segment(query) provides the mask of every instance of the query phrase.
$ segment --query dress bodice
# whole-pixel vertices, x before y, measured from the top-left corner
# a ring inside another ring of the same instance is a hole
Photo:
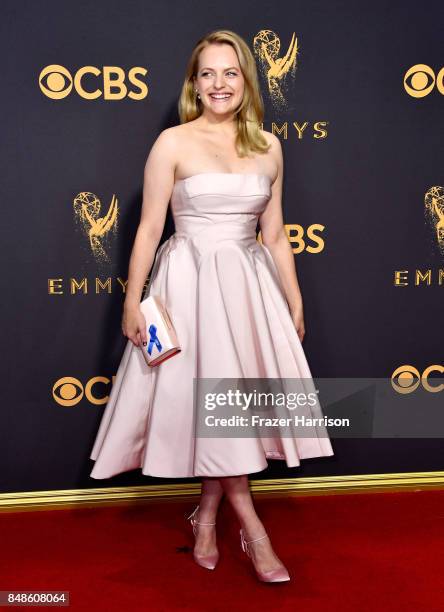
[[[171,207],[177,235],[194,236],[204,230],[208,230],[219,235],[227,233],[235,238],[255,237],[256,228],[259,215],[263,212],[271,196],[271,179],[267,174],[210,172],[196,174],[187,178],[176,181],[171,198]]]

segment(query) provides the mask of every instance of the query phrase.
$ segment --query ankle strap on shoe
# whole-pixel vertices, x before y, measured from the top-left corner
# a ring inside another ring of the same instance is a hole
[[[199,522],[195,517],[199,509],[199,504],[187,518],[191,523],[193,530],[194,535],[196,535],[196,525],[206,525],[213,526],[217,524],[215,523],[211,523]]]
[[[269,536],[266,533],[265,535],[256,539],[251,540],[249,541],[245,541],[246,544],[250,544],[250,543],[258,541],[263,539]]]
[[[258,538],[251,540],[247,541],[244,536],[243,530],[241,528],[240,532],[241,540],[241,544],[242,550],[250,556],[249,546],[248,545],[254,542],[256,542],[265,538],[268,537],[268,533]]]

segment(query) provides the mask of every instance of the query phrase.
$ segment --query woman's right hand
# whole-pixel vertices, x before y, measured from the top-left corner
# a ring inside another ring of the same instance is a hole
[[[145,318],[140,308],[140,305],[129,305],[125,304],[124,306],[122,320],[122,333],[137,347],[146,346],[147,342],[146,327],[146,323]]]

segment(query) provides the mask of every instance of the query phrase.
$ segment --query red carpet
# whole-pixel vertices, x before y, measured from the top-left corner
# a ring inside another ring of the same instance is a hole
[[[438,612],[444,609],[442,566],[444,543],[444,490],[374,494],[338,495],[271,499],[255,498],[258,512],[270,534],[275,549],[290,571],[291,583],[270,585],[257,582],[250,560],[240,548],[237,523],[226,499],[219,515],[218,538],[221,555],[219,564],[214,571],[205,570],[194,563],[191,556],[192,530],[184,515],[195,507],[193,502],[107,508],[29,512],[0,515],[1,561],[0,590],[70,590],[71,610],[105,611],[180,610],[288,610],[305,612],[417,611]]]

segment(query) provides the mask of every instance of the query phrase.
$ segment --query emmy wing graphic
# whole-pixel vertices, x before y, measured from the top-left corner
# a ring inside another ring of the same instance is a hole
[[[255,36],[253,44],[255,54],[258,58],[267,79],[269,94],[274,104],[278,106],[285,106],[286,102],[283,91],[284,83],[284,79],[289,73],[294,77],[296,66],[296,56],[298,52],[297,39],[294,32],[287,51],[283,57],[279,57],[280,48],[281,46],[279,37],[272,30],[262,30]]]
[[[424,200],[425,206],[425,212],[429,222],[434,231],[437,243],[440,253],[444,255],[444,188],[440,186],[433,186],[426,192]]]
[[[100,200],[95,194],[88,192],[81,192],[75,198],[73,202],[75,218],[80,225],[84,234],[88,237],[91,250],[97,262],[109,262],[110,260],[105,248],[105,242],[111,230],[115,233],[117,229],[118,213],[118,200],[114,194],[111,203],[105,216],[99,217],[101,206]]]

